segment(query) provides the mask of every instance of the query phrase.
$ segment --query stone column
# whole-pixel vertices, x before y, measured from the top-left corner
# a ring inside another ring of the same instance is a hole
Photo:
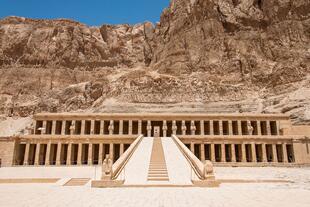
[[[91,120],[91,124],[90,128],[91,126],[90,130],[90,134],[93,135],[95,131],[95,120]]]
[[[41,130],[41,134],[43,135],[46,134],[47,121],[43,121],[43,127],[42,125],[43,130]]]
[[[257,120],[257,130],[258,136],[261,136],[262,135],[261,131],[261,127],[260,122],[261,121]]]
[[[110,143],[110,147],[109,151],[110,149],[109,154],[112,161],[114,160],[114,144],[112,143]]]
[[[39,165],[40,163],[39,164],[40,158],[40,148],[41,144],[39,143],[38,142],[36,146],[35,159],[35,165]]]
[[[120,145],[120,154],[121,156],[124,152],[124,144],[122,142]]]
[[[85,120],[82,120],[81,123],[81,135],[84,135],[85,133]]]
[[[82,165],[82,143],[79,143],[78,146],[78,153],[77,156],[78,154],[77,159],[77,165]]]
[[[245,147],[246,147],[244,143],[241,144],[242,158],[242,162],[247,162],[246,155],[246,151]]]
[[[211,161],[214,162],[215,162],[215,144],[213,143],[210,144],[211,148],[210,146],[211,151],[210,149],[211,158]]]
[[[152,129],[151,122],[149,119],[147,122],[147,136],[150,137],[151,137],[151,133]]]
[[[200,120],[200,131],[201,129],[200,135],[204,135],[204,120]]]
[[[257,162],[256,157],[255,143],[251,143],[251,150],[252,158],[252,162]]]
[[[231,144],[231,150],[232,162],[236,162],[236,157],[235,148],[235,144]]]
[[[282,144],[283,152],[283,161],[284,163],[288,163],[288,159],[287,152],[286,143],[284,143]]]
[[[98,164],[101,165],[103,161],[103,144],[101,143],[99,143],[99,155]]]
[[[219,120],[219,134],[222,135],[223,135],[223,121],[221,120]]]
[[[267,162],[267,157],[266,148],[266,144],[263,143],[262,146],[262,156],[263,162]]]
[[[93,144],[91,143],[89,143],[88,158],[88,165],[92,165],[93,164],[92,160],[93,162]]]
[[[182,120],[182,135],[186,135],[186,132],[187,128],[185,124],[185,120]]]
[[[272,144],[273,160],[273,162],[277,163],[278,161],[277,155],[276,144]]]
[[[193,154],[194,152],[194,143],[192,141],[190,144],[190,149]]]
[[[56,162],[56,165],[61,165],[61,159],[60,161],[61,157],[61,147],[62,145],[60,141],[57,146]]]
[[[270,121],[266,121],[266,124],[267,128],[266,126],[267,130],[267,135],[271,135]]]
[[[277,135],[280,135],[280,121],[276,121]]]
[[[104,120],[100,120],[100,135],[103,135],[104,133]]]
[[[210,135],[214,135],[214,129],[213,120],[208,121],[210,122]]]
[[[26,145],[24,157],[24,161],[23,165],[28,165],[29,163],[28,162],[29,158],[30,144],[31,143],[26,143]]]
[[[167,137],[167,122],[165,119],[163,122],[163,128],[162,126],[163,133],[163,137]]]
[[[176,135],[177,133],[177,127],[176,122],[174,119],[172,122],[172,134]]]
[[[72,143],[68,143],[67,158],[66,165],[70,165],[73,163],[71,163],[72,149]]]
[[[229,135],[233,135],[233,129],[232,124],[232,120],[229,120],[228,123],[228,128],[229,132],[228,133]]]
[[[123,135],[123,127],[124,123],[123,125],[123,120],[120,120],[119,123],[119,135]],[[128,128],[128,130],[129,130],[129,129]],[[129,132],[128,133],[129,135]]]
[[[226,162],[225,146],[225,143],[221,144],[221,162]]]
[[[133,127],[133,121],[131,120],[129,120],[129,127],[128,131],[129,129],[128,134],[131,135],[132,135]]]
[[[238,131],[238,135],[242,135],[242,131],[241,122],[240,120],[237,121]]]
[[[142,120],[138,120],[138,135],[141,135],[142,133]]]
[[[51,142],[48,142],[47,145],[46,155],[45,160],[45,165],[50,165],[50,156],[51,146]]]
[[[202,163],[204,160],[205,162],[205,150],[203,142],[202,144],[200,144],[201,158]]]
[[[61,135],[65,135],[66,125],[66,120],[63,120],[62,123],[61,131]]]
[[[51,134],[54,135],[56,134],[56,120],[53,120],[52,123],[52,127]]]

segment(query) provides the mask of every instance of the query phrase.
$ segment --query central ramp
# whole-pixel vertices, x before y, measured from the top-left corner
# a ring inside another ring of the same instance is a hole
[[[151,157],[148,174],[148,181],[169,181],[168,173],[166,165],[165,157],[163,149],[162,144],[161,138],[157,137],[159,138],[154,138],[153,144]]]

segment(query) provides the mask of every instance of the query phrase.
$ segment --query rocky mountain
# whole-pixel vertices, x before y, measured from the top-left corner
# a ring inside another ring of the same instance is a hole
[[[296,124],[310,124],[310,0],[171,0],[170,6],[162,12],[160,22],[155,25],[148,22],[136,25],[103,25],[99,27],[92,27],[70,20],[61,19],[55,20],[37,20],[18,17],[8,17],[0,20],[0,113],[4,116],[28,116],[39,111],[79,111],[140,112],[144,111],[159,112],[228,112],[288,113]]]

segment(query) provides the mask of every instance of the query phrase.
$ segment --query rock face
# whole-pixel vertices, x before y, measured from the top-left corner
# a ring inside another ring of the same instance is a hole
[[[104,25],[100,27],[91,27],[69,20],[34,20],[16,17],[9,17],[0,21],[0,63],[1,67],[0,98],[0,113],[10,115],[27,116],[40,111],[122,111],[136,112],[140,111],[209,112],[247,112],[288,113],[297,124],[310,123],[310,1],[304,0],[172,0],[169,7],[163,11],[160,22],[155,27],[150,23],[135,25]]]

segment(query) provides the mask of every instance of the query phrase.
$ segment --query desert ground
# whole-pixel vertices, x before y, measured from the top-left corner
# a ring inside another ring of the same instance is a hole
[[[248,183],[243,183],[239,182],[233,183],[226,182],[221,184],[219,188],[180,187],[166,188],[158,188],[154,187],[150,188],[110,188],[102,189],[90,187],[90,182],[83,186],[70,187],[62,185],[72,178],[100,178],[101,167],[13,167],[11,168],[0,168],[0,179],[13,178],[60,178],[56,183],[46,184],[41,183],[37,184],[0,184],[0,206],[13,207],[21,206],[25,207],[48,206],[79,206],[83,207],[88,206],[133,206],[135,207],[156,206],[160,207],[165,206],[210,206],[215,207],[232,206],[236,207],[241,206],[264,206],[305,207],[310,205],[310,168],[274,168],[270,167],[260,168],[241,168],[215,167],[216,179],[223,180],[251,180],[254,182]],[[281,180],[290,182],[269,182],[255,183],[254,180]]]

